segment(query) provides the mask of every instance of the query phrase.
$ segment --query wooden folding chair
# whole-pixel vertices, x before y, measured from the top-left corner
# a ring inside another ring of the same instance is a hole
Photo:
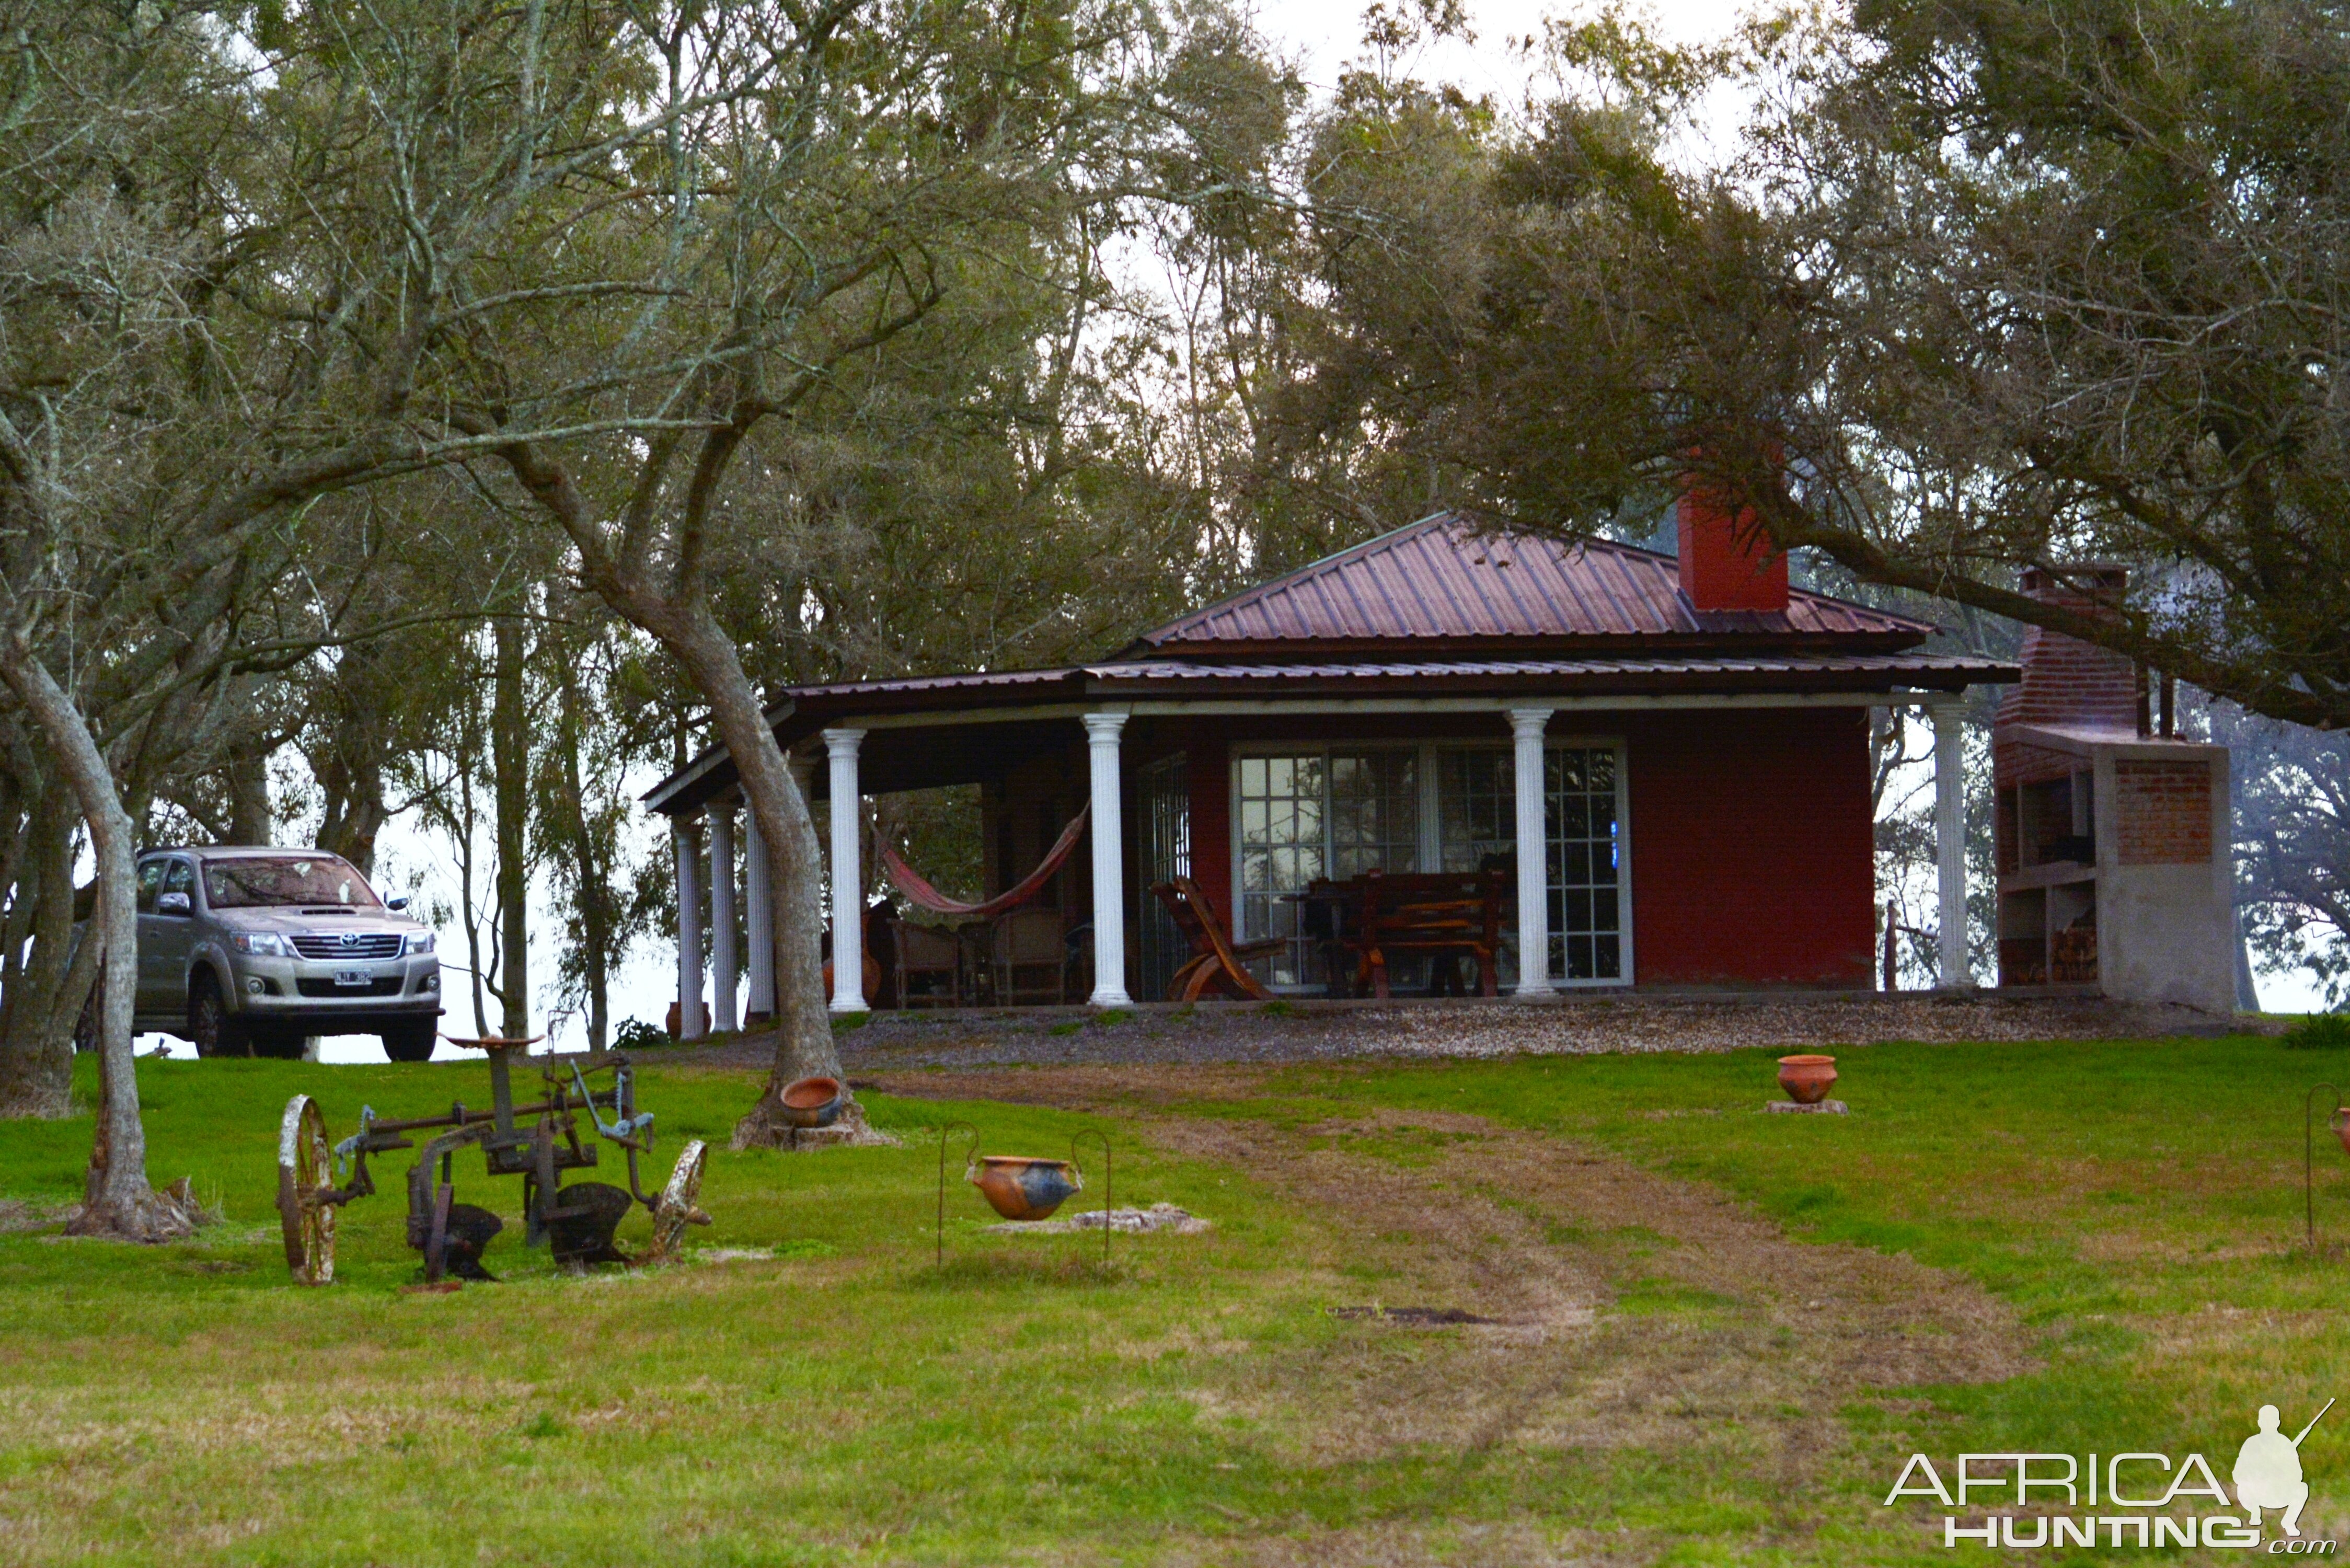
[[[1220,987],[1241,999],[1271,1000],[1272,993],[1243,966],[1248,961],[1279,953],[1288,945],[1285,939],[1271,938],[1234,945],[1209,899],[1189,877],[1177,877],[1152,886],[1151,891],[1163,902],[1178,929],[1191,945],[1193,956],[1172,976],[1168,993],[1169,1001],[1195,1002],[1211,987]]]

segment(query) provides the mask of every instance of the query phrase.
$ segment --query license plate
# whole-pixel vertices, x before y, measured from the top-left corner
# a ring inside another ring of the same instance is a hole
[[[374,977],[371,971],[361,970],[338,970],[334,972],[334,983],[339,986],[364,986],[371,984]]]

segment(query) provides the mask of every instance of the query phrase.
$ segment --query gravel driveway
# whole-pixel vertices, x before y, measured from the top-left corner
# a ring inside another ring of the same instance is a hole
[[[1936,1042],[2147,1038],[2272,1032],[2282,1025],[2250,1015],[2231,1021],[2181,1007],[2144,1006],[2097,1001],[1981,997],[1952,1001],[1922,995],[1812,999],[1594,998],[1528,1005],[1503,1000],[1347,1003],[1209,1003],[1191,1008],[1144,1007],[1111,1024],[1076,1008],[879,1014],[838,1036],[844,1066],[852,1073],[933,1066],[1283,1063],[1367,1058],[1481,1058],[1523,1054],[1723,1051],[1753,1047],[1798,1049],[1898,1041]],[[764,1067],[772,1058],[772,1035],[760,1033],[689,1048],[666,1060]]]

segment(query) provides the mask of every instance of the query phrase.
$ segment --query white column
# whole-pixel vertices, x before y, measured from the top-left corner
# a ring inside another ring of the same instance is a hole
[[[1546,708],[1513,708],[1507,711],[1513,732],[1519,977],[1513,995],[1526,999],[1546,998],[1556,994],[1548,974],[1546,833],[1544,731],[1552,711]]]
[[[738,1028],[737,996],[739,975],[735,932],[734,807],[723,802],[709,808],[710,837],[710,884],[714,1029],[730,1033]]]
[[[745,810],[745,857],[747,966],[749,983],[745,1022],[771,1020],[775,1011],[774,961],[774,914],[767,857],[763,835],[754,812]]]
[[[1119,739],[1127,716],[1122,713],[1093,713],[1083,716],[1089,743],[1090,791],[1089,836],[1091,844],[1095,986],[1088,1002],[1097,1008],[1128,1007],[1133,1005],[1125,985],[1123,938],[1123,857]]]
[[[837,1013],[864,1012],[869,1005],[862,994],[861,923],[863,901],[860,860],[861,795],[858,782],[858,749],[865,732],[852,729],[829,729],[823,732],[829,760],[830,837],[834,927],[833,955],[834,981],[830,1010]]]
[[[1935,741],[1936,826],[1939,907],[1939,962],[1940,986],[1946,989],[1971,988],[1975,981],[1969,963],[1967,936],[1964,787],[1962,754],[1963,715],[1957,704],[1942,704],[1932,709]]]
[[[672,822],[672,836],[677,887],[678,934],[678,978],[681,1039],[694,1039],[706,1033],[702,1004],[702,891],[697,837],[691,822],[681,818]]]

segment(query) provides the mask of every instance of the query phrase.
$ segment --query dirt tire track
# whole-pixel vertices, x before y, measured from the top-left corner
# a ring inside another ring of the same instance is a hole
[[[1866,1389],[2004,1380],[2028,1369],[2013,1311],[1962,1276],[1851,1245],[1799,1242],[1754,1209],[1707,1186],[1671,1179],[1596,1147],[1451,1113],[1377,1109],[1305,1127],[1194,1114],[1202,1100],[1250,1097],[1265,1075],[1253,1069],[1096,1067],[1047,1074],[1023,1070],[894,1075],[874,1085],[910,1098],[987,1098],[1121,1116],[1149,1143],[1187,1158],[1232,1165],[1305,1205],[1335,1231],[1344,1258],[1391,1272],[1398,1285],[1358,1286],[1386,1305],[1454,1307],[1503,1321],[1496,1328],[1427,1332],[1371,1323],[1265,1378],[1319,1417],[1297,1440],[1306,1458],[1341,1463],[1424,1447],[1471,1467],[1497,1445],[1714,1452],[1773,1476],[1790,1538],[1809,1532],[1793,1501],[1847,1439],[1837,1409]]]

